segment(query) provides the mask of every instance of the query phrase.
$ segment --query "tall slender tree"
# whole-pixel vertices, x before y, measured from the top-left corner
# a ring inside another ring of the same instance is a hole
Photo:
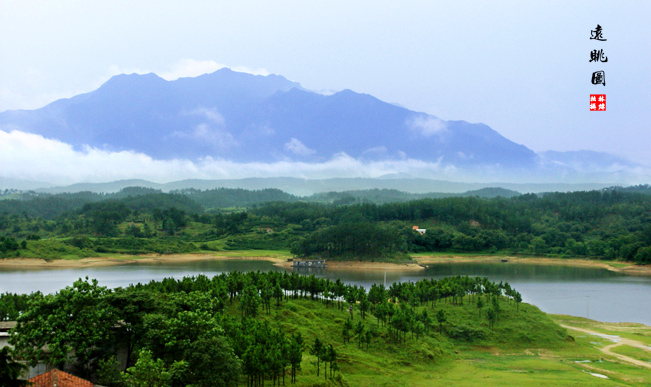
[[[310,349],[310,354],[316,357],[317,361],[317,376],[319,376],[320,366],[320,364],[323,354],[325,348],[323,343],[318,339],[320,338],[316,338],[314,343]]]

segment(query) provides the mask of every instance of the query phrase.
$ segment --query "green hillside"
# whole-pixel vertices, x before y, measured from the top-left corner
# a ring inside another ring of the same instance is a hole
[[[638,186],[639,192],[622,192],[617,189],[597,191],[485,198],[473,196],[402,201],[380,204],[365,202],[377,194],[399,195],[397,191],[360,191],[358,197],[348,193],[323,196],[323,202],[311,202],[274,190],[253,191],[220,189],[205,191],[187,190],[182,193],[167,194],[146,188],[128,188],[111,195],[88,193],[24,196],[20,199],[0,200],[0,257],[73,258],[110,254],[181,253],[208,251],[263,250],[290,251],[298,257],[319,256],[334,259],[385,260],[405,260],[409,254],[430,252],[516,255],[632,261],[639,264],[651,263],[651,229],[650,225],[651,197],[644,186]],[[499,194],[501,190],[489,189],[490,193]]]
[[[96,281],[81,280],[53,295],[34,294],[26,296],[8,294],[0,295],[0,320],[19,320],[12,339],[17,356],[31,362],[45,361],[109,387],[257,386],[262,385],[331,386],[429,386],[433,385],[498,386],[510,385],[527,386],[625,386],[651,382],[651,376],[636,367],[607,358],[594,346],[598,338],[575,337],[534,306],[521,303],[520,294],[507,283],[494,283],[482,278],[457,277],[392,284],[388,289],[374,284],[369,290],[335,281],[280,272],[234,272],[210,278],[204,276],[170,279],[115,289],[102,288]],[[126,371],[114,361],[120,352]],[[620,350],[632,356],[641,357],[624,346]]]

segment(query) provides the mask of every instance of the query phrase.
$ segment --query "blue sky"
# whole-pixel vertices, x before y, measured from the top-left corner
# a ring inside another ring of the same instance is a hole
[[[651,107],[651,22],[651,2],[647,1],[400,1],[249,1],[227,2],[203,1],[57,1],[4,1],[0,2],[0,109],[37,108],[56,99],[92,90],[113,75],[124,72],[154,72],[169,79],[214,71],[222,66],[262,74],[273,73],[282,75],[314,91],[335,91],[347,88],[444,119],[486,123],[501,134],[536,151],[587,149],[612,153],[651,166]],[[590,93],[607,93],[607,112],[589,112]],[[607,63],[589,63],[589,52],[601,48],[609,59]],[[590,84],[591,73],[597,70],[605,70],[607,86]],[[590,41],[590,31],[600,24],[607,42]]]

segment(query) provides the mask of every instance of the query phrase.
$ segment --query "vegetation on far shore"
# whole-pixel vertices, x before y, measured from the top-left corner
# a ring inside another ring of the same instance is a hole
[[[469,386],[630,386],[651,384],[649,371],[622,361],[600,351],[608,340],[563,329],[558,323],[623,337],[651,345],[649,327],[608,326],[580,318],[546,315],[533,306],[521,303],[521,296],[507,284],[463,277],[363,289],[322,279],[275,272],[224,274],[211,279],[204,276],[137,285],[124,289],[105,289],[93,281],[81,280],[53,295],[0,295],[0,320],[19,320],[13,355],[35,361],[43,358],[110,387],[155,386],[271,385],[326,386],[464,385]],[[635,191],[612,190],[489,198],[465,197],[367,202],[371,194],[320,196],[318,200],[305,200],[274,191],[234,192],[219,190],[166,193],[133,187],[114,194],[13,195],[0,200],[0,257],[75,259],[86,257],[200,253],[236,256],[318,257],[343,260],[407,262],[412,255],[485,254],[600,259],[619,266],[618,260],[631,260],[641,264],[651,262],[651,198],[645,185]],[[648,362],[648,350],[624,345],[613,348],[613,353]],[[115,365],[115,348],[126,348],[128,356],[123,366]],[[73,363],[65,363],[71,350],[78,355]],[[45,344],[52,350],[47,354],[39,350]],[[235,195],[247,200],[233,203]],[[414,226],[427,230],[423,235]]]
[[[647,186],[640,186],[636,193],[615,189],[596,191],[485,198],[474,197],[432,198],[378,204],[362,200],[351,194],[355,200],[327,200],[329,195],[319,196],[320,201],[290,197],[278,190],[247,191],[226,189],[169,193],[134,187],[109,195],[87,193],[48,195],[15,195],[0,201],[0,257],[29,257],[51,259],[69,259],[116,254],[175,254],[247,250],[290,251],[297,257],[318,257],[338,260],[409,261],[409,255],[427,252],[537,256],[632,261],[640,264],[651,263],[651,196]],[[383,192],[379,191],[367,196],[372,199]],[[422,235],[414,227],[427,230]],[[235,207],[218,207],[221,205],[239,205]],[[241,196],[239,204],[232,201]]]

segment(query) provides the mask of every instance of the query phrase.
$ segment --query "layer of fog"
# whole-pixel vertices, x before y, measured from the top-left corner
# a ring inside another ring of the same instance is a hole
[[[210,156],[195,160],[176,159],[172,160],[157,160],[145,154],[126,150],[118,152],[86,146],[79,150],[68,144],[38,135],[15,130],[0,131],[0,178],[45,182],[55,185],[63,185],[84,182],[106,182],[125,179],[141,179],[161,183],[189,179],[231,179],[253,177],[274,177],[285,176],[316,179],[323,179],[339,177],[359,178],[400,177],[417,177],[462,182],[486,182],[499,181],[524,183],[545,182],[583,183],[588,182],[603,182],[623,184],[649,183],[651,175],[651,168],[641,167],[611,167],[601,170],[576,172],[568,168],[551,170],[542,165],[539,171],[505,171],[497,166],[486,166],[468,171],[438,162],[428,162],[412,159],[377,161],[357,159],[343,153],[337,154],[324,162],[314,163],[286,160],[268,163],[238,163]],[[292,144],[295,149],[302,150],[297,143]]]

